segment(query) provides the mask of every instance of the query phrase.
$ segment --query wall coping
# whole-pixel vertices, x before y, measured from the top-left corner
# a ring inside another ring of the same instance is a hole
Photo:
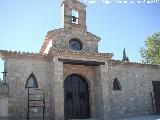
[[[119,60],[115,60],[111,59],[112,60],[108,60],[109,64],[109,65],[114,66],[119,65],[132,66],[146,67],[160,68],[160,64],[148,64],[136,62],[123,61]]]
[[[94,60],[103,61],[107,62],[106,61],[111,59],[113,57],[113,53],[101,53],[86,51],[76,51],[64,49],[61,49],[51,48],[49,52],[49,55],[52,56],[57,56],[63,58],[70,58],[74,59],[72,58],[79,59],[85,59]]]
[[[54,56],[57,56],[61,58],[68,58],[85,59],[96,60],[101,61],[101,60],[106,62],[106,61],[111,59],[113,56],[113,54],[111,53],[101,53],[86,51],[76,51],[64,49],[59,49],[51,48],[48,54],[33,53],[25,52],[10,51],[4,50],[0,50],[0,58],[4,59],[7,58],[13,58],[24,59],[41,60],[49,61],[53,59]]]
[[[18,51],[20,52],[14,51],[0,50],[0,58],[4,59],[7,58],[14,58],[25,59],[29,59],[38,60],[36,59],[41,60],[48,60],[48,56],[46,54],[44,55],[37,53],[22,52]]]

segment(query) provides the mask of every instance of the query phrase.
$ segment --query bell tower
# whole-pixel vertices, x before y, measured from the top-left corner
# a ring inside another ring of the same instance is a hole
[[[62,11],[62,28],[49,31],[46,36],[43,44],[40,51],[42,54],[47,53],[49,52],[50,48],[59,49],[63,49],[75,51],[81,51],[98,52],[98,43],[100,40],[100,38],[92,33],[87,31],[86,18],[86,5],[77,0],[62,0],[62,5],[61,3]]]
[[[77,26],[83,28],[81,29],[86,29],[86,5],[85,5],[77,0],[62,0],[62,25],[63,28],[70,28],[75,27]]]

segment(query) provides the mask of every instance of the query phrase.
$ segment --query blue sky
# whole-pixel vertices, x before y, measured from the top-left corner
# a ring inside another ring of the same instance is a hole
[[[114,59],[122,60],[122,56],[123,48],[126,48],[126,52],[131,62],[132,61],[140,62],[141,58],[139,52],[140,47],[144,47],[144,41],[147,37],[155,32],[160,32],[160,2],[152,4],[143,3],[139,4],[137,3],[133,4],[129,4],[117,3],[113,0],[111,4],[106,4],[103,2],[104,0],[96,0],[96,4],[92,4],[89,2],[94,0],[79,0],[87,5],[87,23],[88,31],[93,33],[102,38],[99,44],[99,52],[114,53]],[[61,0],[0,0],[0,49],[3,50],[21,51],[30,52],[38,52],[41,45],[47,32],[47,31],[62,27],[61,26]],[[2,64],[0,61],[0,71],[4,70],[3,69]]]

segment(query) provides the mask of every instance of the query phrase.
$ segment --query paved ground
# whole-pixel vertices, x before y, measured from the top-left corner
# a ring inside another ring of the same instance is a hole
[[[136,117],[132,118],[120,119],[121,120],[160,120],[160,115],[148,115],[146,116]]]
[[[130,118],[120,119],[118,120],[160,120],[160,115],[146,115],[148,116],[143,116]],[[0,120],[7,120],[9,119],[0,118]],[[20,119],[12,119],[15,120],[22,120]],[[30,119],[33,120],[38,120],[36,119]],[[37,119],[40,120],[44,120],[42,119]],[[89,120],[91,120],[90,118]],[[46,120],[46,119],[45,118],[45,120]],[[93,120],[94,120],[94,119],[93,118]]]

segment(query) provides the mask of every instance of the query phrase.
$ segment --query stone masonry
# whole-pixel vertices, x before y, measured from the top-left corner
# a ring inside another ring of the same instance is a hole
[[[9,86],[9,89],[0,84],[0,117],[4,117],[10,119],[17,118],[15,119],[26,120],[27,118],[27,104],[28,100],[27,95],[27,88],[25,88],[28,79],[31,74],[35,76],[38,88],[44,90],[45,106],[45,119],[52,120],[62,120],[67,119],[64,114],[65,108],[65,101],[64,96],[67,94],[64,88],[65,86],[64,82],[68,76],[73,75],[81,76],[85,80],[88,87],[89,95],[87,96],[89,100],[89,119],[114,120],[134,116],[149,114],[153,113],[151,94],[151,91],[153,94],[153,88],[152,81],[160,81],[160,65],[150,65],[121,61],[112,60],[113,54],[111,53],[98,53],[98,47],[99,37],[87,31],[86,18],[86,6],[77,0],[62,0],[62,28],[54,30],[50,30],[47,34],[41,47],[39,53],[29,53],[0,50],[0,56],[5,62],[4,68],[8,73],[6,77],[6,80]],[[35,108],[30,110],[38,117],[43,115]],[[116,84],[120,87],[118,90],[113,89],[115,78],[119,82]],[[73,16],[72,13],[74,11],[78,12],[78,16]],[[73,44],[69,43],[73,40]]]
[[[113,112],[115,113],[113,117],[115,118],[124,117],[128,117],[138,115],[146,114],[150,114],[153,112],[151,94],[153,91],[152,81],[159,81],[160,79],[159,73],[160,71],[160,66],[158,65],[149,65],[125,63],[108,62],[109,64],[109,77],[110,81],[109,81],[110,97],[111,112]],[[112,88],[113,88],[112,84],[113,80],[116,76],[120,82],[121,86],[122,86],[122,90],[118,91],[113,91]]]

